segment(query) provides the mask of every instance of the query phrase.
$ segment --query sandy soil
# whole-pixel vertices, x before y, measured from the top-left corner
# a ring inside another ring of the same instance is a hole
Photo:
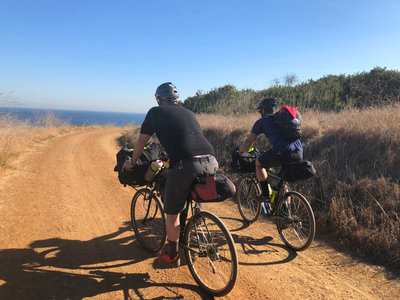
[[[155,255],[144,250],[135,239],[130,223],[130,203],[134,190],[120,185],[114,172],[115,156],[118,147],[115,140],[122,132],[122,128],[94,128],[73,133],[39,144],[20,159],[16,167],[0,175],[0,299],[80,299],[84,298],[103,299],[209,299],[195,283],[186,265],[176,268],[166,268],[158,263]],[[306,251],[297,253],[290,251],[284,247],[273,224],[266,221],[259,221],[249,227],[242,221],[235,202],[227,201],[210,205],[206,208],[219,215],[231,231],[236,243],[240,263],[237,283],[226,299],[400,299],[400,282],[398,277],[386,272],[382,267],[368,265],[332,248],[325,241],[318,239]]]

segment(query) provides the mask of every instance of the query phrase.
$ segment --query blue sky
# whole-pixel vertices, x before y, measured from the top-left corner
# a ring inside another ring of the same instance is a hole
[[[145,112],[155,104],[154,91],[159,84],[168,81],[175,83],[183,100],[200,90],[207,91],[230,83],[239,88],[264,89],[271,85],[273,79],[279,79],[288,74],[295,74],[300,82],[332,74],[353,74],[364,71],[368,71],[377,66],[400,71],[400,1],[371,0],[291,1],[233,1],[222,0],[216,1],[83,0],[0,0],[0,92],[7,95],[11,92],[18,106],[87,110]]]

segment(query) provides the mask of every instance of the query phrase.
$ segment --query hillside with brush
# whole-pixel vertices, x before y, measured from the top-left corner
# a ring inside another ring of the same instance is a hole
[[[362,72],[351,75],[328,75],[317,80],[310,80],[297,84],[296,75],[288,75],[282,80],[275,80],[274,84],[266,89],[257,91],[250,89],[239,90],[232,85],[228,85],[216,88],[207,92],[199,91],[193,96],[187,98],[182,105],[196,113],[218,113],[239,115],[254,112],[254,108],[256,104],[262,97],[271,96],[278,98],[279,104],[297,107],[303,110],[310,109],[322,111],[338,111],[351,108],[367,108],[373,106],[378,106],[396,103],[400,102],[400,72],[377,67],[368,72]]]

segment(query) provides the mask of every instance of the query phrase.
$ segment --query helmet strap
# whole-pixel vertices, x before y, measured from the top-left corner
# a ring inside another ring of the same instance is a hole
[[[178,102],[177,98],[172,98],[174,97],[164,99],[160,97],[158,96],[160,95],[156,95],[155,97],[158,104],[158,105],[169,104],[177,104]]]

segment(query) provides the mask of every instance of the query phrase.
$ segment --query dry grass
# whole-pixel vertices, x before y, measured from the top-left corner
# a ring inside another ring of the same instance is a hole
[[[362,111],[349,110],[338,113],[327,113],[311,111],[303,112],[303,142],[305,158],[313,162],[317,170],[317,176],[307,181],[297,183],[292,186],[307,196],[312,204],[316,216],[319,234],[333,233],[340,242],[355,250],[356,255],[367,257],[376,262],[397,267],[400,267],[400,192],[399,188],[400,168],[400,158],[397,153],[400,146],[400,105],[367,109]],[[224,173],[229,174],[230,152],[244,141],[254,122],[259,118],[258,113],[240,116],[204,115],[197,116],[206,136],[215,148],[217,158]],[[269,148],[268,141],[260,136],[256,142],[256,147],[263,149]],[[134,141],[138,132],[134,132],[129,139]]]
[[[399,184],[400,172],[399,168],[400,158],[397,154],[400,146],[400,105],[393,105],[380,108],[373,108],[361,111],[355,110],[344,111],[338,114],[318,113],[308,115],[305,119],[305,156],[315,163],[319,175],[311,181],[296,185],[305,192],[314,200],[313,207],[316,212],[318,224],[321,231],[329,231],[335,233],[341,242],[355,249],[358,253],[372,258],[378,262],[400,267],[400,225]],[[316,134],[309,134],[309,127],[308,120],[312,122],[311,130]]]
[[[0,169],[9,167],[11,162],[22,153],[26,151],[34,144],[62,134],[71,130],[71,126],[62,122],[51,114],[44,115],[35,119],[34,123],[23,122],[18,120],[11,114],[0,114]]]
[[[362,110],[349,110],[338,113],[326,113],[309,111],[303,113],[303,140],[305,159],[312,160],[319,174],[311,180],[296,184],[292,187],[298,189],[310,199],[316,214],[319,232],[333,232],[341,242],[356,250],[359,255],[370,257],[377,262],[400,267],[400,211],[399,198],[400,158],[397,154],[400,147],[400,105]],[[258,115],[254,114],[238,118],[232,117],[199,115],[198,118],[207,137],[217,150],[217,157],[225,172],[229,173],[230,151],[244,141]],[[261,149],[269,148],[267,140],[259,138],[256,146]]]

